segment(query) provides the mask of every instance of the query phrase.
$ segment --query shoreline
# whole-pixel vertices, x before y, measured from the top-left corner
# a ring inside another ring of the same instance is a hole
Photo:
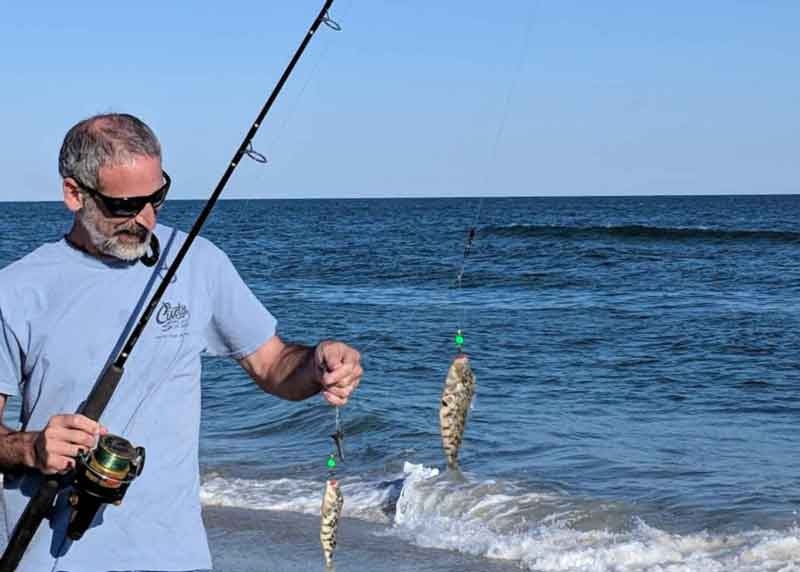
[[[203,511],[215,572],[282,572],[326,570],[319,540],[319,517],[300,513],[212,506],[204,506]],[[391,534],[388,526],[345,517],[340,522],[334,568],[339,572],[369,570],[373,572],[442,572],[455,570],[464,571],[507,572],[520,570],[518,563],[472,556],[455,551],[420,547],[409,543]]]

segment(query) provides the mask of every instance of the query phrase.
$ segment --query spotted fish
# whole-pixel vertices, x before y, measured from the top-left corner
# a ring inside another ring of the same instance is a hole
[[[446,376],[439,416],[442,442],[449,469],[454,469],[458,467],[458,454],[463,438],[468,411],[474,395],[476,380],[466,354],[460,353],[453,361]]]
[[[338,483],[335,479],[331,478],[326,481],[326,486],[323,498],[321,510],[321,518],[320,539],[327,567],[331,565],[333,561],[333,553],[336,547],[337,539],[337,529],[343,506],[344,499]]]

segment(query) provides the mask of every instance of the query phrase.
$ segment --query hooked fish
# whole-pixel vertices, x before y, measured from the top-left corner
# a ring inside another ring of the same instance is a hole
[[[326,481],[326,486],[323,498],[321,510],[321,518],[320,539],[327,567],[331,565],[333,560],[333,553],[336,547],[337,539],[337,530],[339,521],[342,511],[344,499],[340,487],[335,479],[331,478]]]
[[[445,382],[439,415],[442,442],[449,469],[456,469],[458,465],[458,457],[459,449],[462,443],[468,411],[474,395],[476,382],[475,377],[466,354],[460,353],[453,361],[449,369]]]

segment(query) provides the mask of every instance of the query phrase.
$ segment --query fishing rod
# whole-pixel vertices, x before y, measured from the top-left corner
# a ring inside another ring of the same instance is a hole
[[[267,114],[319,26],[323,23],[336,31],[340,28],[327,14],[334,0],[326,0],[324,4],[256,118],[236,152],[202,211],[196,220],[186,239],[139,320],[116,359],[106,367],[78,412],[97,422],[114,394],[124,372],[124,366],[173,277],[237,166],[245,154],[259,162],[266,162],[265,158],[252,148],[252,141]],[[31,497],[12,534],[0,561],[0,572],[15,572],[43,519],[47,517],[53,506],[64,477],[57,475],[47,475],[36,493]],[[116,483],[122,491],[107,500],[118,502],[130,483],[141,471],[144,460],[143,448],[134,448],[124,439],[114,436],[105,436],[106,440],[98,449],[100,453],[86,459],[86,468],[91,474],[90,479],[105,479],[106,483]],[[88,520],[84,515],[81,519],[87,528],[94,515],[93,511]],[[72,506],[81,506],[77,500]],[[83,532],[79,530],[77,534],[79,539]],[[76,467],[81,464],[81,459],[77,460]]]

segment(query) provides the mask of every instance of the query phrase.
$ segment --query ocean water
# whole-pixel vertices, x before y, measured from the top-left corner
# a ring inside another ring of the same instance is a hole
[[[362,351],[365,372],[360,390],[342,411],[346,458],[338,470],[346,500],[338,551],[338,570],[502,570],[619,572],[800,571],[800,310],[800,196],[710,196],[686,197],[221,201],[202,232],[226,251],[253,290],[278,319],[282,338],[308,344],[323,338],[344,339]],[[316,526],[336,416],[320,398],[290,404],[260,393],[234,362],[205,360],[201,454],[204,502],[218,571],[321,569]],[[460,326],[479,383],[461,452],[462,476],[445,472],[438,431],[438,408],[443,380],[455,352],[451,338]],[[45,240],[56,240],[68,229],[69,215],[59,203],[5,203],[0,210],[0,266],[9,263]],[[203,204],[199,201],[168,202],[159,219],[187,231]],[[455,287],[467,230],[474,224],[478,230],[459,289]]]

